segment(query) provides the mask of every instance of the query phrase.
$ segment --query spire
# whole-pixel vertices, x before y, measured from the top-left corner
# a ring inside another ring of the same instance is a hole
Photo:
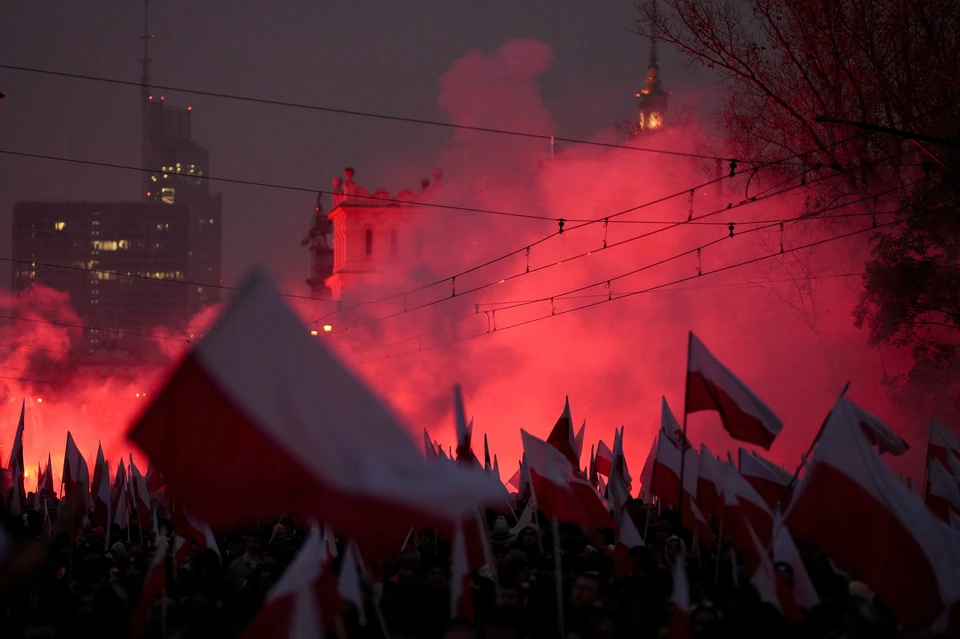
[[[144,0],[144,18],[143,31],[140,37],[143,41],[143,56],[141,59],[142,66],[141,85],[141,97],[145,103],[149,97],[150,73],[149,42],[154,37],[149,30],[149,0]]]

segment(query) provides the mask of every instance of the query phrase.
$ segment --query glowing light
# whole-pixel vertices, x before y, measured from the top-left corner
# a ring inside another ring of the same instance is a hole
[[[310,332],[311,336],[316,336],[318,335],[318,331],[316,330],[311,330]]]
[[[505,281],[505,279],[502,279],[498,282],[500,283],[504,283]]]
[[[192,111],[192,106],[188,106],[187,109],[187,111]]]
[[[136,393],[135,396],[137,398],[141,397],[140,396],[140,393]]]
[[[42,403],[42,398],[37,398],[37,403]]]
[[[323,328],[324,332],[330,332],[334,329],[333,328],[331,325],[327,324],[328,325],[324,325]]]
[[[65,221],[57,221],[59,222],[55,222],[55,229],[58,231],[64,230],[66,223]]]

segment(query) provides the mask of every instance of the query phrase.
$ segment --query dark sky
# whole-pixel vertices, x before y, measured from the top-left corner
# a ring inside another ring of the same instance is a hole
[[[555,60],[541,79],[541,90],[560,136],[586,137],[631,113],[646,67],[648,43],[628,32],[636,12],[631,1],[516,0],[327,3],[283,0],[278,2],[154,0],[151,4],[152,76],[155,83],[431,119],[447,118],[437,105],[439,76],[471,49],[490,52],[512,38],[538,38],[553,49]],[[169,93],[168,101],[194,107],[194,136],[211,151],[211,175],[326,189],[347,164],[357,168],[359,183],[372,189],[414,187],[429,171],[452,132],[448,130]],[[139,89],[0,70],[0,90],[9,96],[0,106],[0,148],[139,166]],[[142,5],[134,0],[14,2],[0,4],[0,62],[138,81]],[[231,284],[251,262],[264,262],[286,278],[306,276],[309,255],[298,244],[308,226],[314,200],[310,194],[234,185],[215,185],[224,195],[224,278]],[[138,196],[138,174],[0,155],[0,254],[9,255],[10,213],[15,200],[134,199]],[[682,72],[674,52],[661,50],[661,66],[667,88],[676,91],[706,80]],[[9,267],[0,264],[0,286],[9,286]]]

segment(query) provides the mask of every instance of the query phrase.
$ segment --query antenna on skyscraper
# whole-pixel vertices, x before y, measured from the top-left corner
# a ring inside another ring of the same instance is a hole
[[[143,30],[140,37],[143,41],[142,73],[141,78],[141,97],[145,103],[149,98],[150,73],[149,42],[155,36],[149,32],[149,0],[144,0],[144,19]]]

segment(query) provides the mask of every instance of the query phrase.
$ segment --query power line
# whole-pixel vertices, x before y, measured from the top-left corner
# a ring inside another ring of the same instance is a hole
[[[427,126],[547,141],[553,141],[580,145],[700,159],[728,161],[730,158],[685,152],[609,143],[505,129],[457,124],[433,120],[309,104],[180,87],[150,83],[150,89],[174,92],[267,105],[391,121]],[[140,88],[144,86],[141,82],[14,65],[0,63],[0,68],[22,72]]]
[[[126,337],[135,337],[156,340],[160,340],[173,341],[185,343],[191,343],[189,339],[158,335],[154,335],[136,332],[127,331],[122,329],[67,323],[20,316],[0,314],[0,319],[4,319],[44,324],[67,328],[75,328],[83,330],[100,331],[107,333],[117,333]]]
[[[723,272],[763,261],[781,255],[819,246],[830,242],[843,239],[899,223],[899,221],[894,221],[853,231],[777,252],[700,273],[696,275],[688,276],[640,290],[626,293],[606,299],[573,308],[555,312],[542,316],[500,327],[495,330],[463,337],[439,344],[428,346],[405,352],[357,362],[353,365],[362,365],[413,354],[465,341],[493,333],[515,328],[533,323],[600,305],[606,303],[656,291],[705,276]]]
[[[472,293],[576,260],[613,248],[619,247],[652,236],[688,223],[690,219],[627,238],[614,243],[606,243],[602,247],[588,250],[561,260],[525,270],[496,280],[487,282],[468,289],[414,306],[377,318],[361,322],[332,334],[338,335],[362,326],[369,326],[394,317],[425,308]],[[798,184],[783,190],[765,195],[758,195],[737,204],[731,204],[693,219],[702,219],[783,194],[792,190],[816,183],[812,182],[807,184]],[[344,308],[340,308],[327,314],[310,324],[316,324],[342,311],[354,309],[374,303],[375,301]],[[407,294],[446,282],[453,281],[463,273],[455,276],[413,289],[403,294],[404,298]],[[818,181],[829,179],[834,176],[830,175],[818,179]],[[398,296],[394,295],[381,300],[392,299]],[[848,202],[847,205],[857,202]]]
[[[611,286],[612,282],[622,279],[693,254],[699,255],[703,249],[719,243],[734,236],[725,236],[630,271],[564,292],[531,300],[513,303],[509,305],[483,311],[487,316],[489,325],[491,316],[495,317],[496,312],[549,301],[553,304],[556,300],[571,299],[568,296],[604,285],[609,289],[605,297],[609,299],[623,294],[613,294]],[[386,344],[371,347],[358,352],[367,352],[391,347],[401,343],[425,337],[438,330],[452,327],[480,314],[479,305],[475,304],[475,312],[464,316],[431,330]],[[872,195],[854,201],[822,208],[820,212],[840,208],[871,199]],[[817,214],[793,217],[789,222],[795,223],[820,219]],[[779,222],[742,231],[739,235],[765,230],[783,224]],[[897,187],[880,194],[883,195],[907,188],[924,180],[919,180],[915,183]],[[351,328],[366,324],[362,323]],[[402,313],[395,313],[394,316]]]

